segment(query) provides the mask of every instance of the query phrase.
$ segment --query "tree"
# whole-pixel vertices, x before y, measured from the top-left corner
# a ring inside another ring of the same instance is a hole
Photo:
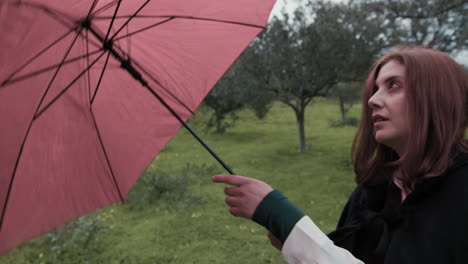
[[[451,53],[455,53],[464,49],[468,46],[468,5],[467,1],[453,0],[448,1],[436,0],[408,1],[394,0],[365,0],[349,2],[351,7],[345,15],[349,19],[340,19],[355,35],[367,44],[360,47],[371,47],[374,55],[382,52],[393,45],[403,43],[430,46]],[[331,93],[338,99],[343,123],[347,110],[346,101],[355,95],[355,90],[345,85],[337,85]],[[368,54],[365,58],[373,58],[372,54]],[[370,66],[370,61],[363,61]],[[349,64],[356,65],[356,61]],[[356,54],[363,54],[361,51]]]
[[[265,69],[268,74],[263,77],[264,83],[268,83],[268,88],[277,100],[289,106],[295,113],[298,127],[299,137],[299,148],[302,153],[306,150],[305,143],[304,116],[306,107],[313,98],[322,94],[326,87],[320,87],[317,89],[309,89],[308,83],[308,66],[303,56],[304,54],[305,43],[300,37],[298,30],[293,27],[302,26],[303,13],[296,12],[295,21],[297,23],[291,24],[287,23],[288,18],[288,14],[283,14],[284,20],[274,18],[268,29],[257,47],[257,51],[261,56],[268,59],[261,67]],[[259,45],[262,43],[268,43],[268,45]]]
[[[364,0],[361,5],[362,9],[367,11],[368,17],[380,17],[382,32],[383,36],[387,39],[389,45],[400,43],[410,43],[432,47],[450,53],[455,53],[468,48],[468,3],[464,0],[422,0],[414,1],[392,0]]]
[[[261,42],[266,40],[264,39],[265,30],[253,42],[244,52],[241,57],[242,77],[242,83],[244,99],[247,108],[251,109],[256,114],[257,118],[261,119],[265,117],[271,107],[271,104],[274,100],[274,96],[269,88],[271,81],[271,68],[270,57],[257,53],[255,50],[257,46],[262,46],[264,48],[268,49],[270,45]]]
[[[257,76],[266,76],[265,69],[260,67],[258,61],[263,59],[253,52],[253,47],[249,46],[239,58],[216,85],[204,100],[205,105],[214,110],[213,114],[208,122],[208,126],[214,126],[217,133],[223,133],[225,129],[234,124],[237,119],[237,112],[246,107],[254,111],[256,115],[260,119],[264,117],[270,108],[270,104],[272,100],[271,94],[265,87],[267,82]]]
[[[223,133],[227,127],[231,126],[232,124],[237,118],[236,112],[243,108],[245,104],[239,85],[239,79],[237,76],[240,70],[239,61],[237,61],[224,75],[207,96],[204,100],[205,105],[206,105],[214,111],[208,122],[208,126],[214,126],[217,133]],[[231,123],[225,119],[230,115],[231,117]]]
[[[321,1],[314,1],[312,10],[298,9],[292,17],[285,13],[282,20],[275,18],[271,23],[266,33],[262,35],[256,46],[256,52],[269,60],[263,62],[262,69],[267,69],[267,75],[263,77],[268,84],[268,88],[277,100],[291,107],[295,114],[298,128],[299,142],[299,152],[305,152],[306,146],[304,125],[306,108],[313,99],[320,96],[325,96],[329,93],[330,89],[340,82],[348,82],[362,79],[364,67],[366,70],[373,59],[374,51],[380,49],[379,45],[369,46],[368,40],[374,41],[377,37],[370,37],[363,33],[356,34],[357,29],[361,26],[353,20],[355,14],[347,5],[330,3]],[[305,13],[312,12],[313,21],[309,21]],[[380,34],[376,29],[368,34]]]
[[[360,93],[362,86],[362,82],[348,82],[344,83],[340,83],[333,87],[331,92],[331,96],[337,100],[341,116],[341,120],[337,121],[333,119],[333,124],[337,126],[349,125],[353,125],[358,121],[354,119],[350,119],[346,116],[349,111],[355,104],[355,103],[359,101],[360,97]]]

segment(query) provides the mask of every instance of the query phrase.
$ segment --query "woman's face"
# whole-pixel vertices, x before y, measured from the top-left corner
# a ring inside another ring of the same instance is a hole
[[[368,102],[368,104],[372,111],[372,119],[374,127],[374,133],[376,141],[391,148],[401,155],[407,139],[409,128],[405,91],[408,87],[405,87],[405,66],[395,60],[391,60],[381,68],[376,80],[375,92]]]

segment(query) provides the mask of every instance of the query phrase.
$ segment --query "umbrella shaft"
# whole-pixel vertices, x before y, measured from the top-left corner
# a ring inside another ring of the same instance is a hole
[[[107,40],[93,29],[91,25],[90,21],[82,21],[82,26],[87,29],[98,39],[103,43],[103,49],[108,51],[121,63],[121,67],[126,70],[133,78],[139,82],[151,92],[171,113],[201,144],[230,174],[235,174],[227,165],[195,132],[158,94],[149,86],[148,82],[143,79],[141,73],[133,67],[129,59],[125,59],[113,48],[113,44],[112,40]]]

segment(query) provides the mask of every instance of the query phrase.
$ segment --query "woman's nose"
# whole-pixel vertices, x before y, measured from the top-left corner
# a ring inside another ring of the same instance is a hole
[[[379,90],[377,90],[368,101],[368,106],[372,109],[377,109],[382,107],[383,106],[383,102],[379,92]]]

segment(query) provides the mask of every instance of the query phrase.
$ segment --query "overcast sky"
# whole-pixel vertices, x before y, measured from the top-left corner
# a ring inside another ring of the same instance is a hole
[[[300,1],[294,0],[286,0],[288,1],[282,0],[277,0],[277,1],[274,7],[270,16],[270,20],[274,15],[280,16],[281,14],[281,10],[284,6],[289,12],[292,12],[298,5]]]
[[[270,20],[274,15],[279,16],[281,16],[281,10],[284,6],[288,12],[292,12],[297,8],[301,1],[299,0],[277,0],[277,1],[270,16]],[[458,62],[468,66],[468,51],[463,51],[465,52],[462,52],[455,58]],[[339,0],[332,0],[335,1],[341,1]]]

